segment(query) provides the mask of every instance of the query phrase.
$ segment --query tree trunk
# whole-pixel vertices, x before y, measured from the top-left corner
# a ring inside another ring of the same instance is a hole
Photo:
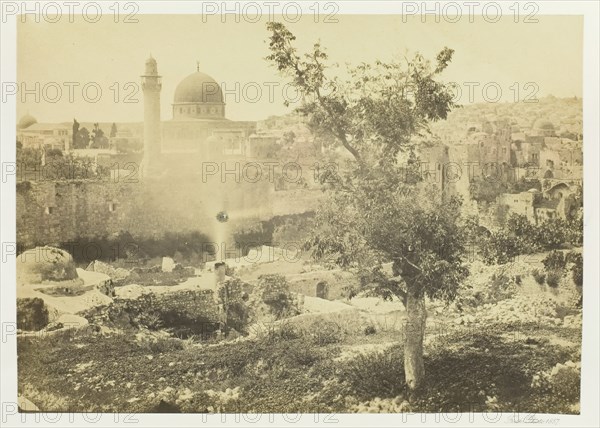
[[[423,342],[425,330],[426,316],[425,301],[424,296],[416,296],[412,293],[408,291],[406,308],[407,314],[407,322],[405,328],[404,367],[406,382],[411,393],[417,393],[423,385],[425,374],[423,356]]]

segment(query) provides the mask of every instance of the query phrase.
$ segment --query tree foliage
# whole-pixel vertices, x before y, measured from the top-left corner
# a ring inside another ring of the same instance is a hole
[[[553,250],[541,261],[547,271],[554,270],[562,270],[565,268],[567,261],[563,253],[557,250]]]
[[[522,176],[518,181],[493,177],[482,178],[484,177],[479,177],[471,183],[469,189],[471,197],[474,201],[492,203],[502,194],[507,193],[514,194],[524,192],[534,188],[541,191],[541,182],[537,179],[527,179]]]
[[[76,149],[83,149],[88,148],[90,140],[90,134],[86,127],[83,127],[78,129],[77,133],[73,135],[74,142],[73,147]]]
[[[312,131],[318,136],[342,145],[360,163],[375,164],[385,162],[394,162],[399,152],[408,149],[414,136],[428,134],[428,122],[446,118],[453,105],[451,88],[437,79],[451,61],[453,50],[445,48],[437,55],[435,67],[421,55],[417,53],[410,59],[387,62],[377,61],[373,64],[364,63],[348,69],[349,79],[345,81],[327,76],[328,56],[318,41],[310,52],[300,55],[293,44],[296,38],[282,23],[270,22],[267,29],[271,32],[269,48],[271,53],[267,58],[284,76],[288,77],[303,96],[303,103],[297,110],[307,118]]]
[[[583,286],[583,255],[580,253],[571,252],[573,253],[569,253],[569,260],[573,263],[571,267],[572,278],[576,286],[581,287]]]
[[[105,135],[103,130],[100,128],[98,123],[94,123],[94,127],[90,136],[91,140],[91,148],[108,148],[109,144],[109,140]]]
[[[556,218],[547,219],[537,224],[531,223],[525,215],[512,214],[508,219],[505,225],[492,233],[484,235],[480,234],[477,240],[484,262],[490,264],[510,262],[519,255],[559,249],[568,244],[577,245],[582,245],[583,226],[582,219],[578,218],[567,220]]]
[[[448,200],[432,187],[418,182],[418,166],[414,152],[416,138],[428,136],[428,123],[445,118],[453,105],[451,88],[439,80],[439,75],[450,63],[453,51],[445,47],[438,55],[433,65],[420,54],[400,61],[365,63],[349,68],[347,81],[328,77],[327,52],[316,42],[311,52],[301,55],[293,45],[295,37],[282,23],[269,23],[271,54],[266,58],[304,94],[303,103],[297,110],[307,118],[310,128],[315,134],[340,144],[353,156],[354,162],[334,179],[323,177],[333,192],[317,214],[317,231],[310,243],[316,256],[343,267],[356,269],[361,275],[364,288],[388,298],[393,296],[404,297],[408,282],[416,295],[452,298],[458,285],[467,272],[462,263],[464,240],[459,218],[460,202],[455,199]],[[383,268],[385,263],[392,263],[392,272]],[[401,155],[408,158],[406,165],[400,162]]]
[[[334,195],[317,213],[317,230],[310,243],[316,256],[320,259],[358,272],[361,278],[360,287],[349,289],[350,297],[362,291],[388,299],[399,298],[405,302],[408,286],[415,295],[452,300],[461,282],[468,273],[463,263],[467,244],[463,223],[460,217],[460,201],[453,199],[447,200],[434,189],[427,187],[413,187],[410,192],[400,192],[392,186],[384,187],[372,182],[370,186],[362,184],[355,194],[340,192]]]

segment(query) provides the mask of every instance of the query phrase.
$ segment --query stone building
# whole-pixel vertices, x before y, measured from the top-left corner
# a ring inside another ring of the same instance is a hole
[[[225,159],[244,158],[249,137],[256,131],[256,122],[244,121],[232,121],[226,118],[225,111],[226,105],[220,85],[211,77],[199,70],[187,76],[177,85],[174,95],[172,107],[172,120],[160,121],[160,94],[162,87],[162,77],[158,74],[157,61],[151,57],[146,62],[145,73],[142,77],[142,87],[144,94],[144,147],[143,172],[147,177],[168,170],[175,170],[179,173],[187,169],[191,172],[200,170],[199,162],[220,161]]]
[[[17,126],[17,140],[21,143],[23,148],[44,149],[57,149],[63,151],[68,151],[70,147],[72,139],[72,130],[70,126],[64,123],[56,124],[38,123],[34,117],[27,114],[20,119]]]
[[[543,192],[532,189],[528,191],[515,194],[501,194],[498,198],[497,205],[505,207],[507,215],[513,214],[524,215],[531,223],[538,224],[544,221],[557,218],[565,220],[569,219],[573,217],[573,210],[576,206],[575,196],[576,186],[567,184],[562,182]]]
[[[498,198],[497,204],[501,206],[506,206],[508,209],[508,215],[513,214],[522,215],[526,217],[531,223],[537,223],[535,210],[534,206],[537,199],[539,199],[539,195],[537,191],[530,190],[532,191],[523,192],[516,194],[501,194]]]
[[[511,160],[511,164],[516,167],[536,166],[540,166],[540,154],[544,147],[544,136],[533,136],[522,133],[518,133],[512,135],[511,152],[512,153]]]
[[[533,124],[530,131],[529,130],[529,135],[533,136],[548,137],[552,137],[556,136],[555,127],[550,121],[541,119],[537,119]]]

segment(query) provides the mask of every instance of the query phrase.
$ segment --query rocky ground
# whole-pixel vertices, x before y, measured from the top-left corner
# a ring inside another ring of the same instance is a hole
[[[566,273],[557,289],[538,285],[530,274],[534,264],[521,261],[502,266],[486,266],[478,262],[471,265],[472,279],[452,305],[428,301],[426,352],[427,387],[425,395],[409,402],[403,387],[403,365],[402,346],[404,311],[401,303],[363,297],[329,300],[302,294],[302,314],[276,321],[264,319],[251,326],[245,336],[206,340],[191,336],[182,339],[167,329],[117,325],[99,326],[86,310],[109,302],[139,302],[141,296],[157,296],[194,290],[214,290],[214,273],[171,266],[171,272],[161,272],[171,285],[141,285],[131,281],[153,274],[139,270],[135,275],[98,263],[89,271],[76,271],[91,288],[78,295],[53,296],[39,291],[40,285],[25,285],[19,289],[19,297],[41,297],[51,308],[51,323],[40,332],[22,332],[19,336],[19,389],[22,399],[46,411],[68,410],[147,412],[369,412],[497,410],[560,413],[578,413],[582,311],[577,307],[578,293]],[[236,275],[250,282],[264,273],[279,272],[284,264],[275,259],[251,265],[239,266]],[[302,262],[287,267],[286,275],[298,282],[318,277],[320,267]],[[334,290],[344,284],[345,276],[326,272]],[[61,322],[68,316],[81,318],[81,324]],[[106,287],[106,278],[112,278],[118,285]]]

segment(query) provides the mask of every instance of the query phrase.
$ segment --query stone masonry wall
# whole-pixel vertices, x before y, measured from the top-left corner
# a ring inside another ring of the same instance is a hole
[[[166,232],[181,232],[198,231],[209,235],[217,223],[215,217],[219,210],[226,209],[230,215],[231,229],[238,223],[247,223],[251,217],[260,220],[270,217],[270,188],[267,183],[202,183],[192,178],[179,180],[175,184],[168,180],[158,180],[105,182],[84,180],[78,181],[42,181],[20,182],[17,186],[17,242],[24,247],[44,244],[51,245],[84,237],[90,238],[107,236],[125,230],[135,237],[160,237]]]

